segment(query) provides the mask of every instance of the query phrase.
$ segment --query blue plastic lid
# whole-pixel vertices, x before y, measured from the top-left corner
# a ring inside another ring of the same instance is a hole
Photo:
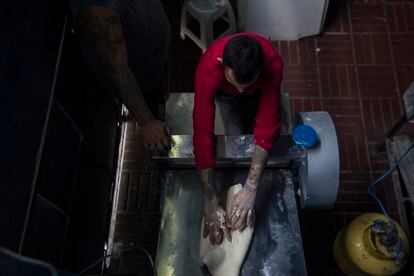
[[[292,132],[292,138],[296,145],[306,148],[312,147],[317,141],[317,135],[314,129],[307,125],[303,125],[303,124],[295,127]]]

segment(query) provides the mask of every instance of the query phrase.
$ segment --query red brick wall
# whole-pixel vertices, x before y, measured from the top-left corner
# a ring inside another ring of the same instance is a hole
[[[414,1],[394,0],[337,0],[330,3],[324,33],[318,36],[306,38],[296,41],[279,41],[274,43],[284,59],[285,67],[283,89],[291,94],[293,112],[325,110],[329,112],[335,122],[339,141],[341,168],[340,188],[337,201],[333,210],[325,211],[305,211],[300,214],[303,240],[309,275],[341,275],[333,260],[332,247],[335,236],[344,225],[362,213],[379,210],[367,193],[367,186],[388,168],[387,154],[375,152],[375,145],[380,142],[384,134],[400,117],[403,113],[401,97],[405,89],[414,79]],[[184,42],[179,38],[178,29],[179,12],[172,17],[173,32],[172,45],[172,64],[170,72],[170,91],[175,92],[193,92],[193,81],[195,69],[202,52],[187,38]],[[404,128],[404,132],[414,133],[414,128],[409,126]],[[382,185],[390,185],[390,178]],[[382,188],[378,192],[382,197]]]

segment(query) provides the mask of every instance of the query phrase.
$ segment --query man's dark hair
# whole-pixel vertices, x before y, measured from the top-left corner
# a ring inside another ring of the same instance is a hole
[[[223,55],[223,65],[229,67],[234,71],[235,77],[237,82],[241,84],[246,84],[251,83],[260,71],[264,61],[263,51],[258,41],[253,38],[249,36],[241,35],[243,36],[237,36],[229,40],[224,48]]]

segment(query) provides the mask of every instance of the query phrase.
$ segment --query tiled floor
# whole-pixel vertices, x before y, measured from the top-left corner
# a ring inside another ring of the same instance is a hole
[[[401,95],[414,79],[414,1],[392,0],[331,0],[328,12],[324,33],[316,37],[305,38],[298,41],[278,41],[274,43],[284,59],[285,65],[283,89],[291,94],[293,112],[324,110],[330,113],[336,125],[339,142],[341,160],[341,182],[339,195],[333,211],[306,211],[301,214],[301,220],[306,258],[310,275],[341,275],[336,266],[331,253],[333,241],[338,231],[348,222],[361,213],[378,210],[366,192],[368,185],[388,168],[388,161],[385,153],[375,153],[375,146],[381,139],[386,130],[396,122],[403,113]],[[182,41],[175,31],[173,38],[173,44],[171,80],[171,90],[176,92],[193,91],[193,77],[198,59],[201,55],[200,50],[189,40]],[[414,133],[412,127],[402,131]]]
[[[401,98],[404,91],[414,79],[414,1],[392,0],[331,0],[324,33],[316,37],[305,38],[298,41],[279,41],[274,43],[284,59],[285,65],[283,89],[291,94],[293,112],[324,110],[329,112],[335,122],[338,134],[341,164],[341,185],[336,205],[332,211],[307,211],[300,213],[304,246],[309,275],[341,275],[333,260],[332,245],[337,232],[348,222],[361,213],[378,210],[366,192],[368,185],[388,168],[388,161],[385,153],[377,153],[374,148],[388,128],[399,119],[403,112]],[[189,40],[182,41],[177,32],[178,14],[173,12],[172,62],[170,76],[170,91],[175,92],[186,92],[193,91],[193,77],[201,51]],[[140,215],[144,218],[148,215],[153,224],[153,228],[157,226],[153,219],[157,217],[156,205],[147,202]],[[156,236],[136,238],[125,226],[124,232],[131,234],[135,242],[142,242],[149,250]],[[149,233],[156,231],[143,226],[141,220],[136,222],[135,227]],[[414,127],[402,131],[413,133]],[[139,194],[142,187],[132,191]],[[132,177],[125,180],[132,184]],[[146,191],[153,190],[144,185]],[[120,242],[125,242],[124,238],[120,237]],[[132,135],[137,135],[132,128]],[[390,184],[388,179],[384,185]],[[153,169],[149,168],[150,176]],[[125,204],[126,212],[129,207]],[[137,157],[130,156],[131,160]]]

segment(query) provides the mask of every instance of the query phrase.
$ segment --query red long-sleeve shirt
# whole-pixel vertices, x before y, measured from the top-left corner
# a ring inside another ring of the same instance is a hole
[[[220,90],[224,92],[242,97],[257,91],[260,93],[259,106],[255,121],[254,135],[255,143],[265,150],[270,151],[274,143],[281,123],[279,107],[280,101],[280,88],[282,79],[283,63],[281,58],[270,41],[258,35],[250,33],[241,33],[226,37],[215,42],[211,45],[201,58],[196,71],[195,80],[193,119],[193,140],[194,152],[197,170],[202,170],[208,168],[214,167],[215,163],[214,133],[215,111],[215,93]],[[224,47],[231,38],[239,35],[247,35],[252,37],[258,41],[262,49],[264,56],[264,66],[257,80],[241,94],[238,92],[237,88],[227,81],[224,72],[224,67],[216,58],[222,58]]]

